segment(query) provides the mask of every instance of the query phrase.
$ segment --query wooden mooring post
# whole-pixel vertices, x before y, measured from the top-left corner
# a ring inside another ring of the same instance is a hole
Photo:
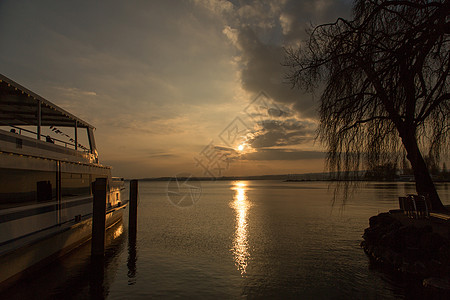
[[[131,180],[130,183],[130,189],[129,210],[129,234],[132,236],[136,236],[137,226],[137,210],[138,188],[138,180]]]
[[[107,190],[107,178],[97,178],[94,184],[93,214],[92,223],[92,230],[91,253],[91,257],[103,257],[105,249],[106,206]]]

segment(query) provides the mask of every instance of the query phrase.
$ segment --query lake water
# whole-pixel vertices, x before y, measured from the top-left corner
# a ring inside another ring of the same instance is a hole
[[[371,264],[359,245],[370,216],[398,207],[398,197],[415,191],[412,183],[364,183],[345,204],[340,201],[332,202],[332,191],[325,182],[235,181],[201,182],[201,197],[191,206],[181,208],[169,201],[166,182],[139,182],[139,213],[137,239],[128,238],[126,218],[108,233],[109,244],[104,264],[91,263],[89,258],[90,248],[86,245],[47,267],[30,279],[14,287],[0,298],[6,299],[25,298],[54,298],[75,299],[96,298],[119,299],[146,299],[152,297],[173,298],[273,298],[330,299],[421,298],[425,295],[419,284]],[[438,184],[439,194],[445,204],[450,204],[450,184]]]

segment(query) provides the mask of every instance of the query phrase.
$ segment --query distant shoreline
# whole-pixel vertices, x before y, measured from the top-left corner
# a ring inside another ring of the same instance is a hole
[[[415,181],[395,180],[385,180],[363,179],[342,180],[330,179],[311,178],[311,179],[306,178],[302,179],[288,179],[286,175],[263,175],[261,176],[249,176],[237,177],[231,176],[214,178],[208,177],[178,177],[177,179],[180,181],[190,180],[193,181],[224,181],[247,180],[277,180],[285,182],[345,182],[349,181],[366,182],[374,182],[397,183],[415,183]],[[153,182],[174,180],[174,177],[159,177],[155,178],[143,178],[137,179],[140,181],[153,181]],[[450,182],[450,180],[435,180],[434,183],[443,183]],[[124,180],[132,180],[128,178]]]

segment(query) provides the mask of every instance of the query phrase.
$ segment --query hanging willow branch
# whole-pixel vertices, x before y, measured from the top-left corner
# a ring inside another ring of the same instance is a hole
[[[404,1],[356,0],[352,20],[337,19],[334,23],[320,25],[311,30],[309,41],[297,49],[286,49],[285,65],[290,68],[287,78],[293,86],[308,90],[324,89],[320,99],[318,138],[328,149],[327,161],[329,170],[336,173],[340,179],[349,179],[350,171],[364,170],[378,164],[397,163],[405,153],[413,169],[418,193],[428,195],[432,200],[433,208],[439,211],[443,208],[422,155],[424,153],[438,163],[443,154],[448,154],[448,141],[450,130],[450,93],[449,84],[450,58],[450,0],[434,1]]]

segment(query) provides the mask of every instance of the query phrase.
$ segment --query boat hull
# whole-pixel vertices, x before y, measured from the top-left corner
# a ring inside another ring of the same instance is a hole
[[[0,256],[0,265],[2,266],[0,274],[0,289],[4,289],[20,279],[41,268],[53,260],[64,255],[90,240],[92,235],[92,217],[77,222],[73,221],[55,228],[51,228],[32,237],[28,241],[17,248],[12,247],[10,252]],[[127,205],[126,204],[111,210],[106,215],[106,228],[111,227],[122,219],[123,212]]]

